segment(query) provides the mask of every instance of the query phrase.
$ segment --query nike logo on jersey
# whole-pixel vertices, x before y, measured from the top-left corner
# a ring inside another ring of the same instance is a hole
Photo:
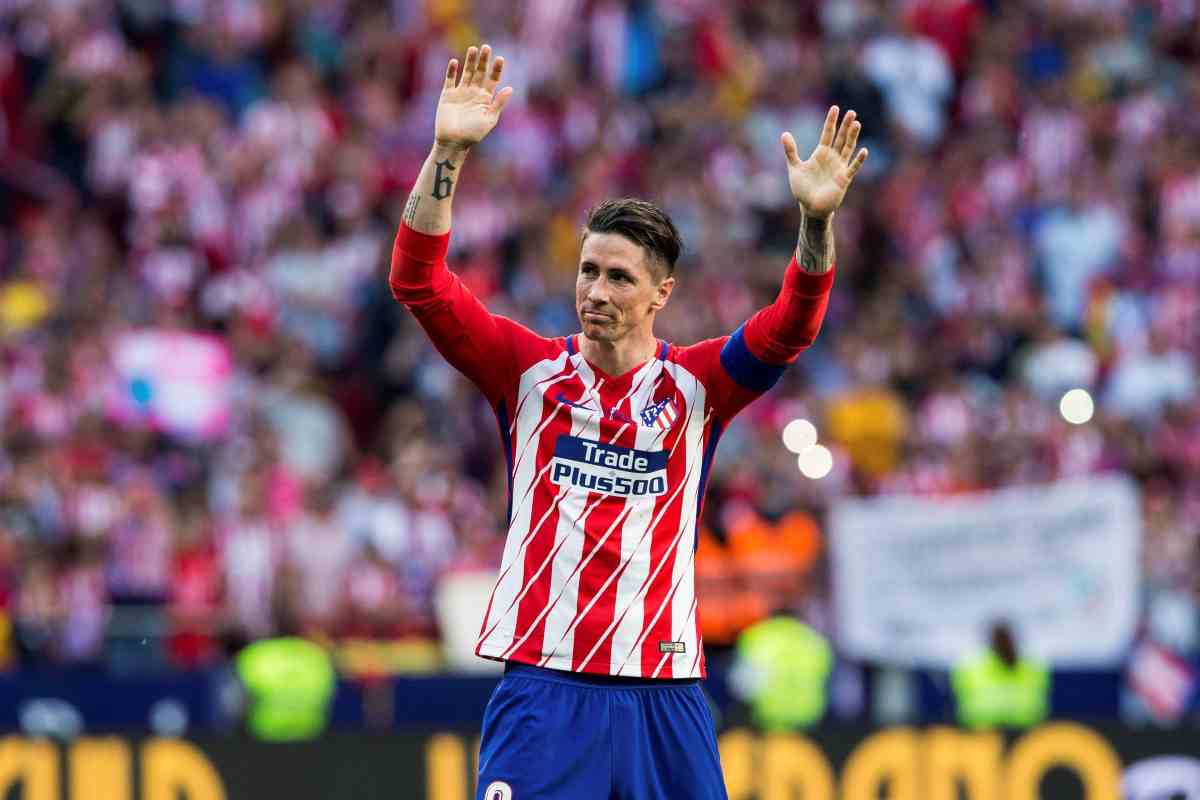
[[[666,493],[666,468],[669,454],[665,451],[644,451],[582,439],[567,435],[561,435],[557,438],[550,472],[551,480],[555,485],[566,485],[592,492],[620,496],[658,496]]]
[[[558,403],[568,405],[572,407],[590,411],[596,410],[591,406],[585,403],[581,403],[569,400],[563,392],[558,392],[555,399]]]

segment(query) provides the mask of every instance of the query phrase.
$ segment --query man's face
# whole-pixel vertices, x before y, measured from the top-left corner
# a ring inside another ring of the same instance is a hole
[[[617,233],[588,233],[582,244],[576,290],[576,307],[584,336],[597,341],[616,342],[633,330],[649,325],[654,314],[666,304],[674,284],[674,277],[662,277],[665,269],[652,267],[645,250],[641,246]]]

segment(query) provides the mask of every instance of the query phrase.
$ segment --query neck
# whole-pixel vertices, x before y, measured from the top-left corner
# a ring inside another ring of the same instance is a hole
[[[649,329],[635,333],[631,333],[615,342],[592,340],[580,332],[577,340],[582,353],[587,360],[611,376],[619,376],[653,358],[658,350],[659,344]]]

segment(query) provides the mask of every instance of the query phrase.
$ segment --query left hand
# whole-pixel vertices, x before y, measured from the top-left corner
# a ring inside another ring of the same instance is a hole
[[[788,173],[791,192],[806,214],[822,218],[830,216],[842,203],[850,184],[868,156],[866,147],[854,152],[861,128],[853,110],[847,112],[838,127],[839,108],[833,105],[828,111],[818,144],[807,160],[800,160],[795,141],[790,132],[783,133],[781,139],[788,162]]]

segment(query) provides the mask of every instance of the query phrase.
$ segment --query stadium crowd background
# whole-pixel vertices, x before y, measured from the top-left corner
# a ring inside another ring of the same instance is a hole
[[[830,630],[824,513],[837,496],[902,492],[945,494],[1120,469],[1135,475],[1143,489],[1146,608],[1167,597],[1178,651],[1195,654],[1200,583],[1200,53],[1200,5],[1193,0],[627,2],[563,0],[499,3],[320,0],[5,0],[0,9],[0,658],[7,667],[104,664],[114,610],[131,603],[161,608],[169,664],[188,669],[222,660],[227,638],[261,637],[295,625],[317,638],[436,639],[433,594],[441,576],[498,562],[506,487],[493,416],[478,392],[447,366],[388,292],[385,276],[399,210],[428,150],[445,61],[473,41],[491,42],[517,92],[500,125],[470,160],[456,200],[452,263],[490,307],[552,336],[575,331],[572,291],[582,213],[601,198],[634,194],[662,203],[685,237],[679,289],[660,321],[660,335],[684,343],[729,332],[775,294],[797,227],[777,135],[792,129],[802,149],[815,140],[827,103],[857,110],[872,157],[837,220],[839,278],[820,341],[725,434],[712,479],[697,567],[708,641],[727,644],[742,626],[781,605]],[[812,419],[835,461],[825,478],[802,477],[779,432],[796,417]],[[1059,415],[1059,397],[1073,387],[1096,397],[1095,417],[1075,426]]]

